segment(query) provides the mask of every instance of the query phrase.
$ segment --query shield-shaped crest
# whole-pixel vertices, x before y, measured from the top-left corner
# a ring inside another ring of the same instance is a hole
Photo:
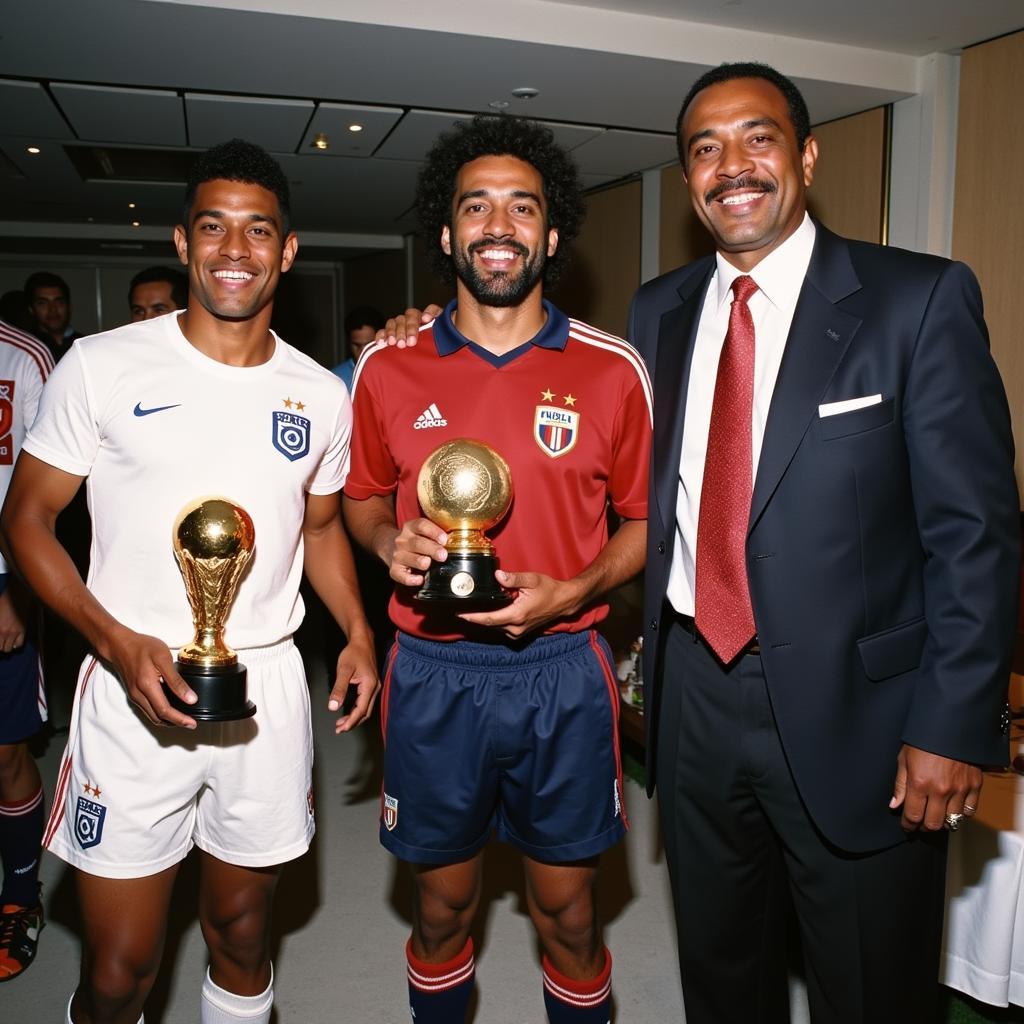
[[[77,841],[84,850],[98,845],[101,841],[106,810],[104,806],[79,796],[77,802],[74,830]]]
[[[388,831],[393,831],[397,825],[398,813],[398,799],[390,796],[385,793],[384,796],[383,821]]]
[[[534,438],[545,453],[553,458],[565,455],[574,448],[578,440],[580,425],[580,414],[572,410],[549,406],[537,406],[535,413]]]
[[[307,418],[287,412],[275,411],[273,415],[273,433],[272,438],[274,447],[287,457],[291,462],[308,455],[310,448],[310,422]]]

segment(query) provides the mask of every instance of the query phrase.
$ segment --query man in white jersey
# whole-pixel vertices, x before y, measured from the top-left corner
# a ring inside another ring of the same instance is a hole
[[[178,315],[137,323],[77,342],[52,379],[13,478],[2,523],[19,568],[41,597],[82,632],[95,652],[82,666],[66,753],[44,842],[76,868],[84,933],[83,969],[66,1018],[75,1024],[135,1024],[159,966],[170,893],[179,863],[195,844],[202,858],[199,914],[211,961],[200,999],[202,1024],[270,1020],[273,975],[268,948],[271,902],[282,864],[305,853],[313,833],[309,695],[291,636],[304,614],[297,587],[303,569],[348,638],[328,707],[337,711],[352,684],[358,699],[336,728],[346,732],[369,714],[378,688],[371,636],[361,607],[350,550],[339,520],[339,490],[347,474],[351,411],[345,387],[331,373],[278,339],[269,328],[275,287],[296,256],[297,241],[288,228],[288,185],[280,166],[258,147],[234,139],[197,159],[174,243],[189,272],[190,305]],[[193,637],[190,608],[171,548],[172,525],[183,505],[208,494],[222,494],[250,512],[257,546],[228,616],[226,638],[248,669],[248,693],[259,709],[254,719],[201,724],[168,705],[162,682],[189,705],[196,697],[173,667],[174,652]],[[53,535],[54,519],[85,477],[95,529],[87,588]]]
[[[6,561],[0,555],[0,858],[4,867],[0,897],[0,983],[18,977],[34,960],[43,919],[38,873],[43,824],[43,787],[38,767],[27,746],[46,718],[47,710],[32,621],[30,597],[21,582],[8,572]],[[54,364],[48,349],[37,339],[0,321],[0,497],[7,491],[16,457],[28,427],[35,417],[44,383]]]

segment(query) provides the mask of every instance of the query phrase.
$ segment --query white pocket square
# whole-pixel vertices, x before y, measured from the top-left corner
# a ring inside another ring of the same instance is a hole
[[[818,408],[819,416],[823,418],[849,412],[881,403],[882,399],[881,393],[874,395],[855,398],[829,403],[820,404]]]

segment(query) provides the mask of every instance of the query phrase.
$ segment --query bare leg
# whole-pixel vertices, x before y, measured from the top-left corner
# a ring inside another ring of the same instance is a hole
[[[269,987],[271,976],[269,945],[273,898],[282,867],[250,868],[229,864],[203,851],[201,855],[201,872],[199,913],[202,930],[210,955],[210,977],[221,989],[243,996],[259,995]]]
[[[479,901],[482,873],[482,853],[469,860],[455,864],[439,866],[425,865],[413,865],[417,896],[414,915],[411,951],[418,959],[433,963],[442,963],[455,957],[465,946]]]
[[[588,979],[596,977],[604,968],[605,961],[600,931],[597,920],[594,895],[597,873],[597,858],[571,864],[547,864],[524,856],[528,910],[541,942],[550,961],[561,974],[573,979]]]
[[[110,879],[75,870],[84,934],[84,943],[80,983],[71,1003],[71,1016],[75,1024],[137,1024],[158,969],[163,948],[169,902],[178,867],[176,865],[151,876],[133,879]]]

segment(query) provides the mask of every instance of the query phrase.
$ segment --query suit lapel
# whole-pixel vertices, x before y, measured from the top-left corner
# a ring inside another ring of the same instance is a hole
[[[682,437],[685,418],[685,405],[694,344],[705,293],[715,264],[711,259],[703,273],[696,273],[681,284],[679,290],[683,302],[660,317],[654,384],[653,471],[657,504],[663,524],[675,522]]]
[[[750,521],[751,530],[759,519],[817,412],[818,405],[861,322],[860,318],[844,311],[837,305],[840,301],[860,288],[845,242],[817,224],[817,233],[813,254],[798,301],[771,402],[753,492]]]

